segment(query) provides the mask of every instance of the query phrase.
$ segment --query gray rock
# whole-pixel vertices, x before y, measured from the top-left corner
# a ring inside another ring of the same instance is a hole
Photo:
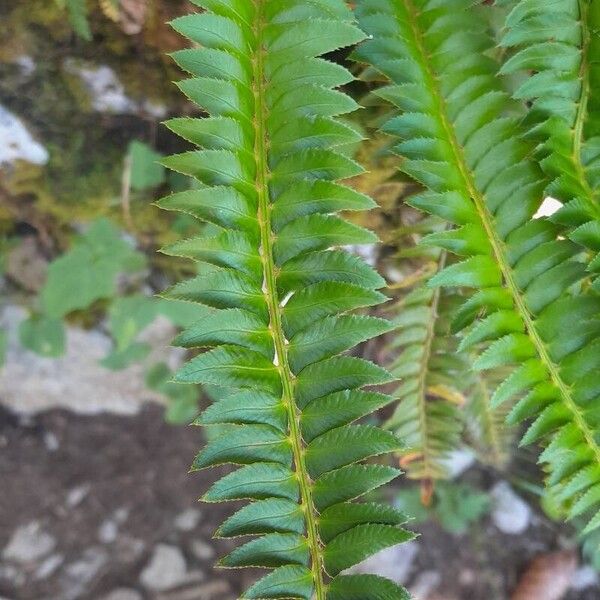
[[[33,521],[15,530],[3,552],[3,558],[21,563],[27,563],[36,561],[48,554],[53,550],[56,544],[55,538],[48,533],[42,530],[41,524],[37,521]]]
[[[118,524],[114,520],[108,519],[102,523],[98,529],[98,538],[101,542],[105,544],[109,544],[113,542],[117,539],[118,531]]]
[[[50,432],[44,432],[44,443],[46,447],[49,452],[55,452],[60,447],[60,443],[57,437],[54,433]]]
[[[67,494],[66,503],[69,508],[73,508],[77,506],[86,498],[89,493],[91,488],[91,484],[86,483],[71,489]]]
[[[236,597],[231,594],[231,588],[228,582],[224,580],[213,580],[202,585],[195,584],[190,588],[169,593],[163,594],[159,594],[155,600],[232,600]]]
[[[6,275],[24,289],[31,292],[39,292],[45,282],[47,273],[48,262],[39,249],[35,236],[25,236],[21,242],[10,251],[6,263]]]
[[[600,577],[597,571],[590,565],[584,565],[575,571],[571,580],[570,588],[574,590],[580,591],[590,587],[599,585],[600,581]]]
[[[160,544],[155,547],[151,558],[149,562],[143,570],[140,576],[140,582],[148,589],[154,591],[164,591],[172,589],[186,582],[187,578],[187,572],[185,559],[181,551],[177,547],[164,544]]]
[[[215,555],[215,551],[213,547],[209,544],[201,540],[194,540],[191,544],[191,551],[199,560],[206,561],[213,559]]]
[[[48,151],[37,141],[33,137],[23,122],[17,116],[0,105],[0,138],[2,142],[0,145],[0,165],[4,165],[13,163],[17,160],[22,160],[34,164],[43,165],[47,163],[49,158]]]
[[[101,569],[107,563],[108,557],[107,553],[101,548],[92,547],[85,550],[80,559],[68,565],[65,569],[67,576],[80,583],[86,583],[94,579]]]
[[[111,554],[120,564],[131,564],[137,562],[142,556],[146,547],[144,541],[141,540],[128,535],[120,534],[111,549]]]
[[[61,554],[53,554],[45,559],[39,566],[35,571],[34,578],[38,580],[42,580],[47,578],[54,574],[64,562],[64,556]]]
[[[472,466],[476,461],[476,457],[473,451],[468,448],[461,448],[450,453],[444,461],[448,469],[449,475],[452,479],[460,476]]]
[[[379,575],[390,579],[401,585],[406,583],[412,569],[413,564],[419,550],[419,544],[413,540],[381,551],[370,557],[364,561],[347,571],[351,573],[363,573]]]
[[[187,509],[178,515],[175,519],[174,523],[175,527],[181,531],[191,531],[196,528],[202,517],[202,512],[197,509]]]
[[[26,580],[26,574],[20,569],[13,565],[5,564],[0,564],[0,581],[5,581],[9,583],[12,587],[18,588],[24,585]]]
[[[411,595],[414,600],[426,600],[435,590],[440,584],[442,578],[440,572],[429,570],[420,573],[412,584],[409,589]]]
[[[107,544],[113,543],[117,538],[119,529],[119,525],[123,523],[128,518],[129,510],[125,508],[120,508],[114,512],[112,516],[103,521],[98,530],[98,537],[101,542]]]
[[[490,492],[493,504],[493,509],[491,515],[492,520],[495,525],[501,532],[511,535],[518,535],[524,532],[529,526],[531,519],[532,513],[531,509],[527,503],[515,493],[508,483],[501,481],[496,484]]]
[[[98,362],[111,351],[112,342],[108,336],[97,330],[88,331],[75,327],[67,327],[65,355],[58,358],[48,358],[42,357],[22,347],[18,339],[18,328],[21,321],[27,317],[27,313],[21,307],[7,306],[0,314],[0,327],[8,331],[8,344],[5,363],[0,372],[0,402],[18,414],[30,415],[54,408],[64,408],[80,414],[95,414],[106,412],[127,415],[137,414],[143,403],[149,401],[165,403],[162,395],[147,388],[145,381],[145,372],[147,365],[165,359],[173,369],[182,362],[181,348],[171,353],[169,346],[174,334],[174,328],[167,320],[158,319],[143,332],[143,337],[153,348],[146,363],[137,363],[119,371],[109,371]]]
[[[143,596],[137,591],[132,589],[126,588],[119,588],[114,590],[108,594],[102,597],[101,600],[143,600]]]

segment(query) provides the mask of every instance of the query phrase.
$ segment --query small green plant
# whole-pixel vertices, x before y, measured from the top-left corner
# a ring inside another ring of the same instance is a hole
[[[414,486],[397,493],[395,503],[398,507],[411,516],[413,523],[423,523],[430,519],[437,521],[447,532],[456,535],[464,535],[469,528],[489,512],[491,503],[488,494],[481,492],[469,485],[445,481],[438,484],[432,494],[431,500],[428,506],[423,505],[420,490]]]

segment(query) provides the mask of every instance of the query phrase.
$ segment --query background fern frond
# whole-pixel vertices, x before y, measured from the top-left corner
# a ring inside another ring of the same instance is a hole
[[[595,256],[588,267],[596,274],[600,270],[600,145],[600,3],[596,0],[562,0],[558,2],[533,2],[521,0],[511,3],[501,43],[504,47],[512,49],[512,54],[503,65],[501,72],[505,74],[526,73],[527,77],[513,94],[517,100],[531,102],[531,108],[526,122],[530,128],[530,135],[540,142],[541,165],[551,180],[545,192],[565,204],[553,217],[554,221],[567,227],[570,238],[588,248]]]
[[[185,212],[211,224],[206,235],[176,243],[163,251],[198,261],[198,276],[167,291],[165,295],[205,305],[205,315],[180,335],[176,343],[200,352],[176,374],[176,381],[218,385],[228,392],[197,419],[196,424],[219,429],[194,460],[193,470],[229,463],[242,466],[215,483],[205,494],[204,501],[252,500],[223,524],[217,534],[224,537],[255,536],[220,561],[226,567],[256,566],[275,569],[252,586],[242,598],[346,599],[361,591],[361,600],[396,600],[407,597],[403,589],[386,580],[366,575],[348,576],[339,573],[377,551],[412,538],[401,526],[407,518],[394,508],[351,501],[394,478],[400,471],[380,464],[356,464],[365,459],[398,450],[402,446],[393,432],[353,422],[393,400],[390,396],[360,389],[394,380],[388,371],[359,357],[339,355],[361,342],[390,330],[392,325],[381,318],[345,314],[387,300],[378,290],[386,283],[366,262],[339,247],[376,241],[374,234],[337,216],[338,211],[372,209],[374,201],[337,182],[362,171],[344,150],[361,136],[335,118],[356,109],[356,103],[335,88],[352,80],[349,71],[319,56],[359,42],[364,37],[343,0],[273,2],[265,0],[193,0],[206,11],[175,19],[173,27],[199,46],[173,54],[177,63],[193,77],[178,83],[183,92],[210,116],[200,119],[172,119],[167,125],[197,148],[164,160],[167,167],[196,179],[198,189],[172,195],[159,203],[165,208]]]
[[[512,372],[495,391],[491,402],[495,407],[516,399],[508,418],[513,424],[532,419],[522,443],[543,439],[547,445],[542,457],[551,472],[549,484],[571,502],[570,516],[586,514],[590,531],[600,525],[600,500],[595,492],[600,486],[600,445],[594,407],[600,397],[599,300],[594,295],[578,295],[578,285],[587,275],[579,246],[559,236],[560,228],[545,219],[532,219],[544,197],[545,176],[532,158],[532,147],[523,139],[519,109],[510,101],[498,75],[491,36],[481,27],[480,8],[468,0],[433,2],[426,0],[363,0],[358,4],[359,23],[373,37],[360,47],[356,57],[378,68],[390,81],[383,94],[396,107],[396,114],[382,128],[398,140],[393,150],[402,157],[401,169],[428,189],[409,200],[409,204],[445,219],[455,228],[436,234],[433,243],[459,257],[430,280],[431,286],[468,287],[476,290],[454,315],[453,329],[462,332],[461,349],[467,351],[483,348],[473,366],[479,371],[512,366]]]
[[[409,477],[420,480],[423,502],[429,505],[435,480],[448,478],[448,461],[450,453],[460,446],[463,427],[461,409],[466,399],[462,394],[464,379],[456,376],[461,371],[468,372],[468,364],[461,363],[460,357],[453,355],[457,344],[449,332],[447,292],[426,287],[427,275],[416,280],[415,285],[389,309],[398,315],[394,320],[397,329],[391,334],[387,352],[395,357],[389,369],[401,382],[394,393],[399,402],[385,426],[397,433],[407,446],[400,454],[400,464]],[[424,246],[402,249],[401,254],[408,254],[413,262],[418,255],[428,267],[423,267],[423,272],[435,273],[443,267],[447,253]]]

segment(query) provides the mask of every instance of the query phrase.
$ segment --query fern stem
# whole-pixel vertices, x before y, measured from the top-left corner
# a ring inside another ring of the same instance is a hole
[[[534,318],[527,307],[520,289],[516,282],[504,249],[504,243],[498,234],[493,224],[493,217],[488,211],[484,195],[478,189],[473,175],[470,170],[449,118],[445,100],[440,90],[438,80],[430,64],[429,57],[417,19],[418,11],[412,0],[404,0],[410,19],[410,25],[421,59],[428,86],[432,91],[440,120],[448,139],[454,160],[471,198],[474,203],[508,290],[523,321],[524,325],[541,361],[547,370],[553,383],[558,389],[566,407],[573,416],[573,420],[594,453],[597,462],[600,463],[600,447],[595,440],[594,433],[587,424],[576,403],[567,384],[560,375],[558,366],[553,361],[535,326]]]
[[[435,288],[430,307],[430,319],[427,326],[426,338],[424,342],[424,348],[423,359],[420,365],[418,391],[420,400],[419,407],[419,413],[420,429],[422,444],[421,443],[425,476],[422,480],[421,487],[422,501],[424,505],[428,506],[431,502],[431,498],[433,491],[433,470],[430,463],[430,450],[429,445],[430,439],[426,406],[427,398],[427,387],[426,383],[432,351],[433,342],[435,338],[435,327],[438,317],[438,308],[441,292],[441,288]],[[438,272],[443,269],[446,261],[446,252],[441,252],[437,268]]]
[[[317,515],[312,496],[312,485],[305,462],[305,450],[300,428],[300,412],[295,403],[294,396],[294,376],[289,365],[286,340],[281,319],[281,309],[276,282],[277,278],[273,250],[273,233],[271,223],[271,205],[269,192],[268,137],[267,130],[268,112],[265,89],[266,85],[264,63],[265,51],[263,45],[263,14],[264,0],[256,0],[257,16],[255,27],[256,41],[256,51],[253,58],[254,81],[253,85],[256,107],[256,115],[254,121],[255,139],[256,185],[258,201],[258,217],[260,225],[260,253],[264,272],[263,289],[269,313],[269,327],[275,347],[275,362],[280,374],[283,392],[282,400],[287,412],[290,442],[292,447],[295,468],[299,483],[302,505],[305,516],[307,535],[316,600],[325,600],[325,586],[323,578],[322,552],[317,529]]]

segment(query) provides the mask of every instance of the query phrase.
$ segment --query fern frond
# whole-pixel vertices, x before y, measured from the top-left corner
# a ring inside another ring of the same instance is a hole
[[[541,144],[542,166],[551,180],[546,192],[566,204],[553,217],[554,221],[567,227],[570,238],[597,254],[588,267],[596,274],[600,271],[600,158],[600,4],[597,0],[562,0],[549,2],[515,1],[506,20],[506,30],[500,44],[514,50],[500,71],[505,74],[524,73],[529,75],[513,94],[517,100],[531,102],[531,109],[528,118],[531,133]],[[597,278],[595,285],[599,290],[600,282]]]
[[[406,447],[400,454],[400,464],[410,478],[420,480],[423,503],[429,505],[435,480],[448,478],[448,460],[450,453],[460,446],[463,427],[461,408],[465,399],[462,393],[464,382],[456,375],[460,371],[468,372],[468,365],[461,363],[461,357],[453,355],[457,345],[449,332],[446,291],[426,287],[422,277],[410,292],[398,301],[393,310],[399,314],[394,320],[396,327],[387,351],[396,355],[389,369],[401,382],[394,394],[399,402],[385,425],[397,434],[404,442]],[[413,261],[416,255],[430,265],[428,271],[434,273],[443,268],[447,254],[434,248],[418,247],[405,249]],[[437,218],[435,225],[440,229]]]
[[[514,397],[520,398],[509,414],[512,422],[534,419],[522,443],[544,439],[547,447],[541,459],[550,465],[550,483],[573,502],[572,516],[586,513],[590,530],[600,525],[600,501],[594,491],[600,487],[600,439],[594,403],[600,398],[599,301],[594,295],[576,296],[573,291],[586,274],[586,266],[580,261],[580,249],[571,241],[558,238],[559,228],[545,219],[531,220],[543,198],[545,179],[521,134],[518,119],[497,75],[497,66],[491,55],[492,40],[481,26],[478,9],[470,0],[362,0],[359,4],[359,23],[373,37],[359,48],[359,58],[377,67],[392,83],[380,93],[397,107],[397,114],[383,126],[385,131],[400,139],[394,149],[402,158],[401,169],[428,189],[410,200],[411,205],[446,219],[457,227],[434,237],[435,244],[458,255],[461,261],[451,264],[431,279],[432,286],[470,287],[477,290],[457,312],[453,327],[465,331],[461,346],[465,351],[486,344],[474,365],[478,371],[512,365],[514,369],[494,393],[493,403],[498,406]]]
[[[193,76],[178,85],[187,96],[210,115],[204,119],[173,119],[166,124],[176,133],[196,145],[197,149],[165,159],[166,166],[197,179],[199,189],[172,195],[159,203],[163,208],[186,212],[217,227],[216,236],[185,240],[164,251],[197,260],[199,276],[172,288],[166,296],[203,304],[206,314],[176,339],[181,346],[203,350],[177,373],[176,381],[219,385],[231,392],[205,411],[195,423],[222,430],[197,454],[193,470],[231,463],[242,467],[216,482],[203,497],[208,502],[245,499],[252,501],[227,520],[217,532],[222,537],[256,536],[220,561],[224,567],[256,566],[275,569],[252,586],[242,597],[344,600],[360,596],[361,600],[398,600],[408,595],[388,580],[364,575],[346,576],[339,573],[376,551],[412,538],[401,526],[406,519],[400,511],[375,504],[356,504],[351,501],[394,478],[400,471],[383,465],[357,463],[367,458],[399,450],[400,442],[390,431],[351,423],[391,401],[389,396],[360,389],[394,380],[386,370],[361,358],[338,354],[391,328],[390,323],[379,318],[346,314],[354,309],[377,305],[387,299],[378,290],[386,283],[369,265],[338,247],[375,241],[375,235],[338,217],[339,210],[367,210],[375,204],[368,198],[336,182],[362,172],[355,162],[336,149],[357,141],[358,134],[335,118],[356,109],[356,103],[335,88],[353,79],[346,69],[319,57],[364,38],[343,0],[253,0],[193,0],[206,11],[176,19],[172,26],[200,47],[176,52],[173,59]]]

